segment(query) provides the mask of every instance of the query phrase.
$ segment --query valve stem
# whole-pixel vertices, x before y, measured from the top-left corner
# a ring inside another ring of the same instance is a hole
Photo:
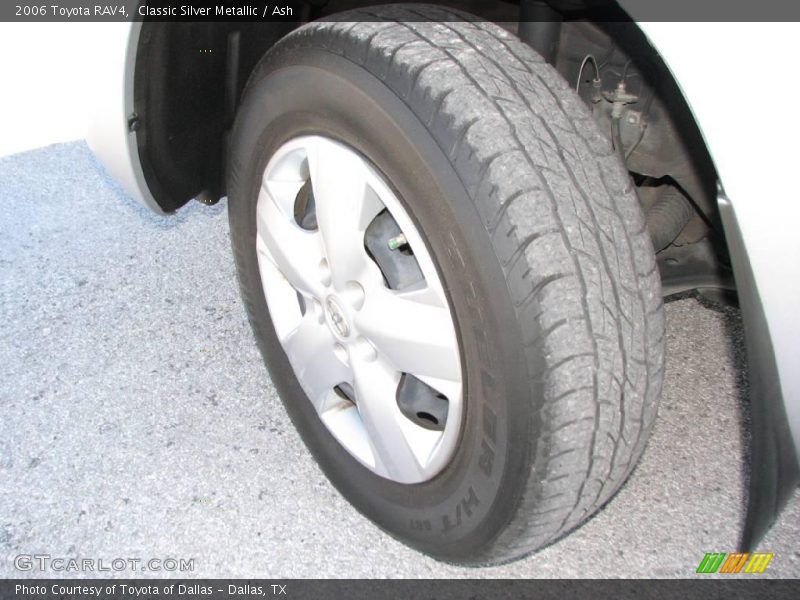
[[[393,237],[388,240],[388,248],[393,251],[398,249],[404,246],[408,245],[408,241],[403,233],[398,234],[400,235]]]

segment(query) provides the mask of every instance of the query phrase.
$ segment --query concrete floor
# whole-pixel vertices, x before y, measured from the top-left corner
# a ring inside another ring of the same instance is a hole
[[[0,577],[27,576],[13,568],[15,555],[45,553],[54,557],[194,559],[195,570],[183,577],[690,577],[706,551],[734,551],[743,512],[746,440],[742,332],[738,311],[708,309],[691,297],[668,303],[668,367],[659,420],[640,466],[617,496],[599,514],[567,538],[522,561],[489,569],[462,569],[434,561],[389,538],[351,508],[324,478],[288,421],[254,344],[235,283],[224,202],[210,208],[193,203],[171,218],[155,217],[129,199],[104,175],[83,143],[70,143],[0,159],[0,391]],[[800,493],[796,495],[760,548],[776,553],[764,576],[800,577]]]

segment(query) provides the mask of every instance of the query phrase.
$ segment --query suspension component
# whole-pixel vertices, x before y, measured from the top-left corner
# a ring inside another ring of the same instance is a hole
[[[657,253],[668,247],[680,234],[695,214],[693,205],[679,190],[670,186],[659,198],[647,212],[646,221],[654,248]]]

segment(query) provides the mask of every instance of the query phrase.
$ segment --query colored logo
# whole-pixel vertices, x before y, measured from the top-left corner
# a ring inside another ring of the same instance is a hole
[[[773,556],[773,553],[706,553],[696,570],[697,573],[708,574],[718,573],[727,574],[749,573],[754,574],[763,573],[767,567]]]

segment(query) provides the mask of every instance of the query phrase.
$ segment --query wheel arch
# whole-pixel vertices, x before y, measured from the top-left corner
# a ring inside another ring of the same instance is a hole
[[[264,23],[146,22],[142,24],[137,46],[133,84],[133,113],[128,116],[128,124],[135,135],[138,154],[147,186],[163,212],[172,212],[193,198],[212,203],[225,194],[224,171],[227,135],[234,118],[239,97],[249,74],[266,51],[279,39],[295,27],[296,23]]]

